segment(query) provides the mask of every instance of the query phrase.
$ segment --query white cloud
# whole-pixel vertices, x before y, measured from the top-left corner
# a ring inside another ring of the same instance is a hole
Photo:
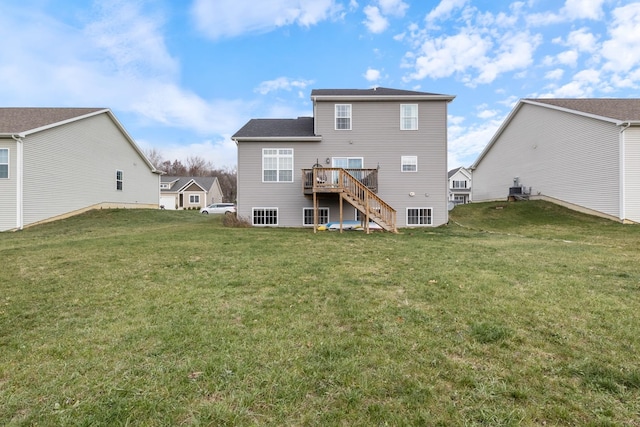
[[[628,72],[640,65],[640,21],[640,2],[638,2],[618,8],[613,11],[613,21],[609,29],[610,39],[604,41],[602,48],[602,54],[607,62],[604,67],[607,70],[614,72]]]
[[[366,80],[370,82],[374,82],[380,79],[381,75],[381,71],[374,69],[370,68],[365,72],[364,76]]]
[[[499,38],[494,40],[490,35],[480,29],[463,28],[457,35],[444,36],[434,39],[426,38],[418,54],[410,53],[405,56],[405,67],[413,67],[415,71],[405,78],[405,80],[419,80],[427,77],[434,78],[448,77],[457,73],[462,75],[462,79],[468,86],[492,83],[500,74],[525,69],[532,64],[534,52],[541,42],[541,36],[527,33],[506,33]]]
[[[603,15],[602,5],[605,0],[566,0],[565,5],[561,10],[561,15],[565,16],[571,20],[582,19],[599,20]]]
[[[608,91],[606,83],[602,83],[601,74],[598,70],[587,69],[576,73],[571,81],[559,87],[554,85],[548,87],[548,91],[538,96],[542,98],[547,98],[551,97],[556,98],[580,98],[592,97],[597,88],[603,91]]]
[[[480,73],[474,81],[478,83],[491,83],[497,78],[499,74],[528,68],[533,62],[533,55],[536,49],[541,42],[541,36],[533,36],[528,33],[520,33],[514,34],[506,33],[502,38],[498,52],[495,58],[489,58],[487,63],[480,68]]]
[[[443,0],[426,16],[426,21],[431,23],[437,20],[445,20],[451,15],[454,10],[460,9],[466,5],[468,0]]]
[[[498,114],[498,111],[489,109],[483,109],[477,113],[477,117],[481,118],[482,119],[488,119],[494,117]]]
[[[448,36],[442,36],[435,39],[426,38],[419,51],[415,55],[414,64],[407,64],[407,66],[415,68],[415,71],[408,76],[408,80],[419,80],[427,77],[434,78],[448,77],[456,73],[463,73],[480,63],[485,61],[486,54],[492,47],[491,40],[484,38],[478,33],[463,29],[459,34]],[[414,60],[411,54],[407,59]]]
[[[404,16],[406,11],[410,6],[402,0],[378,0],[378,1],[382,14],[400,17]]]
[[[552,80],[558,80],[562,78],[564,74],[564,70],[559,68],[550,71],[545,74],[545,79]]]
[[[191,14],[198,30],[206,36],[214,40],[226,37],[234,37],[248,33],[262,33],[270,31],[276,28],[295,24],[304,27],[309,27],[325,20],[338,18],[343,9],[342,5],[335,0],[195,0],[191,9]]]
[[[597,41],[598,37],[590,32],[588,28],[582,28],[570,32],[567,38],[566,45],[574,47],[579,50],[577,51],[591,53],[597,49]]]
[[[528,25],[548,25],[566,22],[571,22],[577,20],[600,20],[604,15],[602,7],[605,0],[566,0],[564,5],[558,13],[548,12],[532,14],[527,18]]]
[[[375,33],[381,33],[386,30],[389,25],[389,21],[381,14],[379,8],[375,6],[367,6],[363,9],[367,19],[363,22],[370,32]]]
[[[290,91],[294,89],[304,89],[314,82],[310,80],[299,79],[299,80],[291,79],[287,77],[280,77],[272,80],[261,82],[255,91],[261,94],[261,95],[265,95],[271,92],[281,90]]]
[[[573,67],[577,66],[578,55],[577,51],[573,50],[568,50],[563,52],[562,52],[557,55],[557,62],[561,64],[566,65]]]
[[[463,126],[462,123],[456,123],[449,121],[451,123],[448,129],[448,146],[449,150],[448,163],[448,170],[460,166],[471,166],[478,156],[494,135],[500,126],[503,120],[502,116],[498,117],[494,116],[492,120],[487,120],[467,126]]]

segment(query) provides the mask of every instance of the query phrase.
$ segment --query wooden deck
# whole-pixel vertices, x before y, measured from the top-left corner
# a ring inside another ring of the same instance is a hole
[[[396,223],[396,211],[376,194],[378,187],[378,169],[354,169],[332,168],[315,168],[311,169],[302,169],[303,194],[313,195],[314,211],[314,233],[318,230],[318,194],[337,193],[340,198],[340,225],[343,221],[343,201],[346,201],[362,213],[363,221],[363,228],[369,233],[369,222],[373,221],[387,231],[397,232]]]

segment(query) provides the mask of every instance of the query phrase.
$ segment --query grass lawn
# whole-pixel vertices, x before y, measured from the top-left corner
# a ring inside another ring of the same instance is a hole
[[[640,426],[640,228],[582,215],[541,201],[465,205],[453,209],[449,226],[401,230],[400,234],[347,232],[314,232],[306,229],[224,228],[220,217],[186,211],[102,210],[0,236],[0,425],[79,426],[545,426]]]

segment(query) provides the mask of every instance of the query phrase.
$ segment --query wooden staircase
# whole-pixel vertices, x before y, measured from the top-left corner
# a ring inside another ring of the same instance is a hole
[[[318,193],[340,193],[340,218],[342,223],[343,213],[343,200],[350,204],[360,212],[363,218],[363,227],[366,233],[370,232],[369,224],[371,220],[383,229],[390,232],[397,233],[396,220],[396,211],[362,182],[363,180],[357,178],[353,172],[342,168],[313,168],[311,172],[313,198],[314,202],[314,215],[317,219],[318,203]],[[314,220],[314,233],[317,228],[317,221]]]

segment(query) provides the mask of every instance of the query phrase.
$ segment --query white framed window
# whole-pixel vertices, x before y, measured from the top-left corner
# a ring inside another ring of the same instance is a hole
[[[352,108],[351,104],[335,104],[335,130],[352,130],[351,116],[352,118]]]
[[[163,183],[161,183],[160,186],[161,189],[168,189],[170,188],[169,184]]]
[[[123,190],[123,171],[121,170],[116,170],[116,190],[121,191]]]
[[[9,177],[9,149],[7,148],[0,148],[0,179],[8,179]]]
[[[406,226],[425,226],[432,225],[432,208],[407,208],[406,213]]]
[[[466,189],[467,187],[467,181],[465,180],[454,180],[452,183],[452,188],[457,189]]]
[[[292,148],[264,148],[262,151],[263,162],[263,182],[293,182],[294,152]]]
[[[196,194],[192,194],[190,195],[189,196],[189,203],[192,204],[200,204],[200,195]]]
[[[417,172],[418,170],[418,160],[417,156],[401,156],[401,171],[404,172]]]
[[[271,226],[269,225],[278,226],[278,208],[252,208],[252,225],[257,226]]]
[[[418,130],[418,104],[400,104],[400,130]]]
[[[314,226],[314,208],[303,208],[303,226]],[[318,224],[325,224],[329,222],[329,207],[318,207]]]

